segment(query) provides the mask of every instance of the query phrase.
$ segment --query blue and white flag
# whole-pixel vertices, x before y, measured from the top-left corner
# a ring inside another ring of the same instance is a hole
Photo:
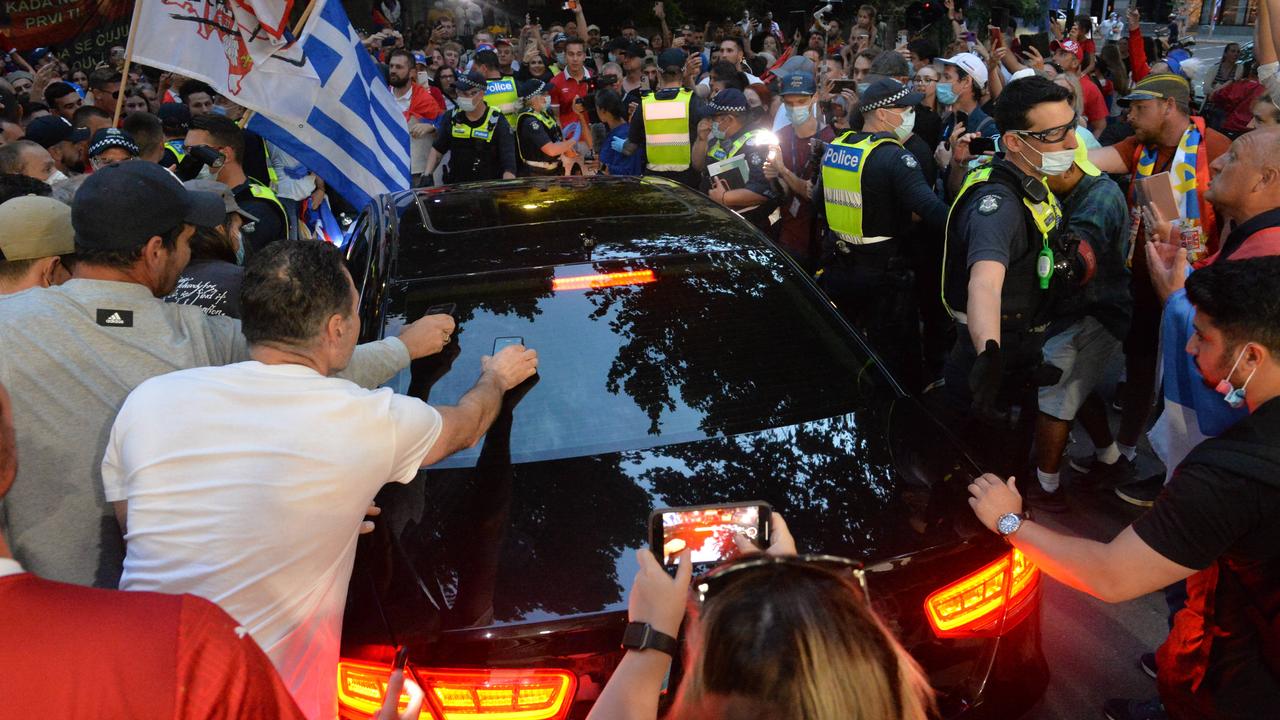
[[[339,0],[319,0],[298,41],[308,62],[320,79],[321,87],[304,122],[290,122],[268,110],[257,112],[246,126],[285,151],[321,177],[330,188],[360,210],[379,194],[409,189],[411,183],[410,174],[409,136],[404,117],[374,60],[364,48]]]

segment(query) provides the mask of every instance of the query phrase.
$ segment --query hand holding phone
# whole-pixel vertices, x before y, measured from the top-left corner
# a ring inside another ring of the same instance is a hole
[[[686,550],[690,551],[690,562],[696,571],[700,572],[742,555],[742,547],[738,544],[742,538],[759,549],[768,547],[771,534],[771,506],[763,501],[676,508],[664,508],[656,510],[650,516],[650,548],[656,557],[669,572],[677,568],[679,555]]]

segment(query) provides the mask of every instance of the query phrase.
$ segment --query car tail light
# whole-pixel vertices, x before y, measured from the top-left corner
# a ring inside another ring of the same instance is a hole
[[[427,696],[419,720],[562,720],[567,714],[575,690],[576,680],[572,673],[560,670],[538,669],[516,670],[414,668]],[[338,687],[339,703],[343,708],[372,716],[378,712],[385,696],[390,666],[344,661],[338,666]],[[402,695],[400,706],[407,704],[408,696]]]
[[[940,637],[981,636],[998,634],[1004,625],[1014,620],[1030,607],[1028,600],[1033,596],[1039,576],[1039,569],[1016,547],[1011,552],[973,573],[930,594],[925,603],[926,614],[935,633]]]
[[[607,273],[599,273],[586,275],[557,278],[553,279],[552,284],[553,291],[560,291],[603,288],[624,285],[645,284],[655,282],[657,278],[653,270],[646,269],[634,271]]]

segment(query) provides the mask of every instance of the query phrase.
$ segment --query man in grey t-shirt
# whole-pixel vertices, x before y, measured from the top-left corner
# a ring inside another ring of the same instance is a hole
[[[137,160],[106,167],[92,174],[77,193],[72,210],[77,260],[70,281],[56,288],[35,289],[0,298],[0,380],[11,392],[23,461],[13,488],[0,506],[8,541],[18,562],[47,579],[113,588],[118,584],[124,553],[120,530],[103,493],[100,468],[112,422],[129,392],[148,378],[177,370],[249,360],[248,349],[237,320],[207,316],[197,307],[168,304],[159,299],[171,292],[191,253],[188,242],[196,226],[214,226],[226,219],[222,200],[212,193],[188,192],[172,174],[155,164]],[[366,387],[377,387],[415,359],[439,350],[452,332],[452,318],[430,315],[406,327],[399,337],[359,346],[344,376]]]

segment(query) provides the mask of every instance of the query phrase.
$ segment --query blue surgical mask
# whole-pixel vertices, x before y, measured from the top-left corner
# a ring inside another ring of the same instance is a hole
[[[809,105],[795,107],[793,106],[785,106],[786,116],[791,125],[800,125],[806,123],[811,114]]]
[[[1224,396],[1225,402],[1234,409],[1239,409],[1245,405],[1246,390],[1247,386],[1256,372],[1256,367],[1241,387],[1235,389],[1230,380],[1243,357],[1246,348],[1242,348],[1230,372],[1216,385],[1215,390]]]
[[[715,140],[721,140],[727,136],[720,127],[718,121],[713,121],[710,133],[710,137]]]
[[[235,256],[237,265],[243,266],[245,261],[245,243],[242,235],[238,234],[233,238],[236,244]]]
[[[936,88],[936,97],[939,102],[945,105],[950,105],[955,103],[958,99],[953,87],[953,84],[949,82],[938,82]]]
[[[556,60],[558,65],[563,68],[567,65],[566,58],[566,54],[562,52],[556,54]]]
[[[871,84],[869,82],[857,83],[857,91],[859,95],[864,94]]]
[[[617,55],[614,53],[608,53],[607,57],[609,62],[614,63],[618,63]]]

